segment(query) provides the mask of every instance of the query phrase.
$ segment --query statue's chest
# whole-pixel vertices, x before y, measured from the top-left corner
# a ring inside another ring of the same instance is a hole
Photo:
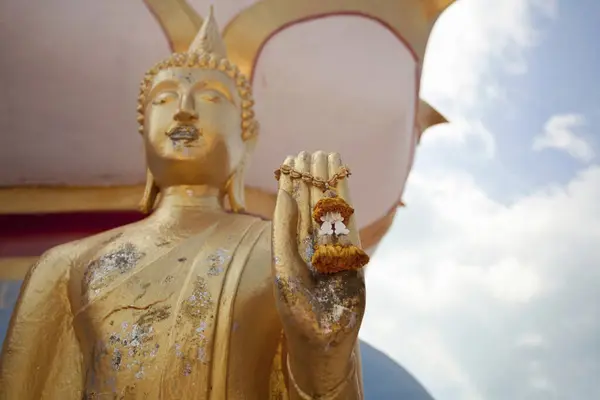
[[[227,281],[235,280],[236,271],[230,271],[237,244],[220,237],[219,246],[211,245],[214,237],[204,240],[191,240],[163,254],[147,255],[124,273],[117,267],[107,268],[112,276],[105,280],[100,274],[92,275],[97,285],[91,285],[86,289],[94,291],[77,316],[75,323],[84,348],[87,371],[86,386],[89,393],[119,393],[132,391],[132,399],[145,393],[160,394],[165,398],[184,398],[179,391],[196,389],[199,393],[209,387],[209,374],[215,355],[216,337],[226,335],[229,327],[217,326],[217,315],[230,312],[222,308],[233,296],[227,289]]]

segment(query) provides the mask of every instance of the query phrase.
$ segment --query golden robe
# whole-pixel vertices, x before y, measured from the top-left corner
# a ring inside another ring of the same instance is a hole
[[[0,400],[54,399],[253,399],[285,398],[284,392],[270,387],[271,380],[281,389],[285,378],[281,366],[281,325],[275,306],[271,273],[270,224],[251,216],[222,214],[207,223],[200,234],[178,235],[160,229],[145,234],[146,220],[52,249],[32,268],[25,282],[11,322],[0,365]]]

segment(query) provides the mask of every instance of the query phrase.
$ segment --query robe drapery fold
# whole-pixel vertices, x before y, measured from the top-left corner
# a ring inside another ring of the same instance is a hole
[[[63,253],[65,246],[60,246],[45,253],[31,269],[24,281],[19,299],[15,307],[3,347],[2,358],[0,362],[0,400],[59,399],[76,399],[82,396],[83,381],[81,352],[72,323],[73,319],[67,292],[70,262],[69,258]]]

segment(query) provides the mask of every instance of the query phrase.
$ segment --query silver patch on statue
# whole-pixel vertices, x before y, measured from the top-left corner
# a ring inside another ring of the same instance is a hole
[[[351,289],[346,287],[342,278],[338,276],[327,279],[323,279],[317,282],[314,294],[311,300],[313,310],[319,317],[319,326],[327,333],[331,333],[339,329],[350,329],[357,325],[357,316],[354,310],[357,305],[358,299],[355,294],[351,293]]]
[[[132,243],[126,243],[115,251],[103,255],[89,264],[84,275],[82,283],[82,291],[91,294],[97,294],[100,290],[108,285],[118,276],[126,273],[135,267],[137,263],[145,254],[141,252]]]
[[[316,270],[312,264],[312,258],[314,254],[314,240],[312,236],[312,235],[304,238],[302,244],[304,248],[304,260],[306,263],[308,267],[311,272],[316,273]]]
[[[228,251],[224,249],[218,249],[212,254],[208,256],[207,260],[209,267],[207,274],[210,276],[217,276],[221,274],[224,270],[226,264],[231,257]]]

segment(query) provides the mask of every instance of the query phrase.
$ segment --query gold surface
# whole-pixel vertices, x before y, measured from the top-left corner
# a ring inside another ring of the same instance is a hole
[[[223,34],[232,61],[239,66],[246,75],[251,77],[253,73],[252,69],[260,49],[271,36],[284,27],[303,21],[334,15],[355,14],[378,20],[392,30],[397,36],[405,39],[421,61],[423,57],[430,29],[437,17],[456,0],[331,0],[326,2],[318,0],[260,0],[244,9],[229,22]],[[177,52],[185,51],[192,41],[202,22],[202,17],[184,0],[144,0],[147,6],[157,19],[163,30],[172,50]]]
[[[387,25],[399,38],[403,38],[420,59],[423,55],[430,28],[437,17],[453,0],[412,0],[398,1],[344,0],[324,2],[320,1],[268,0],[259,2],[245,9],[227,25],[224,35],[230,57],[247,76],[252,76],[254,65],[261,49],[269,38],[281,29],[298,22],[328,15],[358,14],[375,19]],[[14,188],[0,189],[0,214],[90,211],[95,210],[135,210],[143,189],[139,187],[118,187],[114,188],[70,188],[68,192],[61,188]],[[144,0],[147,6],[157,19],[174,51],[182,52],[187,50],[202,22],[202,18],[185,0]],[[246,188],[245,195],[248,212],[270,219],[274,206],[274,194],[264,193],[254,188]],[[421,99],[418,107],[417,122],[421,133],[431,126],[445,121],[442,115]],[[381,221],[389,220],[389,215],[385,215],[361,231],[361,238],[367,243],[373,243],[371,238],[380,239],[385,231],[378,237],[362,233],[373,231],[372,226],[384,226]],[[425,18],[419,15],[424,12]]]
[[[429,104],[423,100],[419,100],[418,108],[417,113],[417,124],[419,132],[418,140],[420,141],[422,134],[429,128],[436,125],[448,122],[446,118]]]
[[[398,207],[394,206],[383,217],[371,224],[367,226],[360,230],[360,235],[362,244],[365,249],[371,249],[375,248],[380,241],[387,232],[392,224],[397,211]]]
[[[139,202],[144,192],[144,185],[133,185],[131,186],[96,187],[16,187],[0,188],[0,215],[59,213],[82,212],[98,211],[102,212],[117,211],[137,211]],[[245,191],[248,212],[255,215],[259,215],[267,219],[271,219],[275,204],[275,194],[266,192],[256,188],[246,186]]]
[[[457,0],[423,0],[423,6],[425,11],[428,18],[432,19],[436,19],[444,10]]]
[[[144,0],[147,7],[152,13],[159,23],[169,43],[170,48],[175,52],[182,52],[187,51],[192,39],[195,37],[202,23],[202,19],[185,0]]]
[[[143,186],[114,186],[112,187],[14,187],[0,188],[0,214],[33,214],[99,211],[132,211],[138,209],[138,204],[144,190]]]
[[[323,194],[304,185],[289,185],[281,178],[273,224],[248,215],[226,212],[224,205],[233,201],[243,206],[244,161],[251,153],[253,141],[244,139],[240,122],[243,106],[234,89],[236,84],[228,73],[208,68],[178,66],[155,73],[147,97],[143,135],[150,183],[161,196],[155,212],[147,219],[51,249],[39,258],[26,277],[6,337],[0,363],[0,398],[29,400],[38,399],[122,398],[133,399],[237,399],[298,398],[302,395],[288,384],[271,386],[271,376],[290,377],[286,367],[273,372],[273,360],[286,356],[300,392],[317,398],[362,399],[359,355],[353,356],[366,301],[362,272],[325,276],[312,273],[301,253],[306,257],[312,247],[312,223],[310,211]],[[341,167],[340,155],[318,152],[312,155],[300,153],[296,167],[310,170],[314,177],[327,180]],[[209,15],[201,32],[207,35],[191,50],[200,55],[222,49],[213,18]],[[353,218],[348,222],[351,243],[361,246]],[[351,204],[345,179],[337,185],[338,194]],[[282,330],[285,335],[285,355],[278,354]]]
[[[365,309],[366,294],[363,270],[346,271],[333,275],[316,274],[310,262],[316,248],[319,225],[312,217],[313,209],[327,195],[322,189],[303,179],[293,179],[292,174],[280,174],[279,189],[272,225],[272,241],[273,271],[275,282],[276,305],[283,325],[288,350],[289,377],[300,390],[289,392],[304,398],[306,393],[315,398],[335,399],[349,399],[362,398],[362,386],[359,382],[359,367],[349,379],[348,374],[351,369],[356,367],[354,355],[358,333]],[[286,158],[282,167],[293,169],[303,174],[310,174],[317,180],[329,182],[344,166],[340,154],[320,152],[312,153],[303,152]],[[344,237],[352,246],[361,247],[354,214],[347,221],[348,235]],[[351,206],[352,202],[348,186],[348,179],[340,179],[334,188],[338,196]],[[323,360],[315,363],[310,360]]]
[[[23,280],[29,268],[37,261],[39,257],[0,257],[0,280]],[[386,215],[377,221],[360,230],[360,234],[361,242],[364,248],[369,249],[377,245],[388,230],[392,223],[395,215],[397,211],[397,207],[393,207]],[[276,202],[276,196],[257,192],[261,195],[261,199],[257,200],[257,204],[266,205],[271,209],[271,202]],[[249,203],[253,202],[253,196],[249,196]],[[262,195],[265,196],[264,200]]]
[[[412,0],[396,1],[382,0],[378,1],[370,0],[262,0],[246,8],[232,19],[226,27],[223,36],[232,61],[239,67],[242,72],[252,80],[256,63],[265,44],[278,32],[297,23],[337,15],[358,15],[378,21],[393,33],[397,38],[405,43],[417,59],[420,69],[430,31],[437,17],[456,0]],[[202,20],[201,16],[183,0],[171,0],[155,1],[150,0],[145,3],[157,18],[166,36],[174,51],[181,51],[189,46],[196,32],[189,29],[187,39],[176,27],[180,27],[176,22],[180,19],[187,21],[195,21],[198,27]],[[448,121],[426,101],[420,100],[418,108],[417,119],[421,133],[431,126]],[[180,16],[185,13],[185,18]]]
[[[313,273],[307,263],[314,246],[314,222],[310,217],[311,210],[323,194],[319,189],[281,178],[272,224],[248,215],[224,212],[226,203],[240,211],[253,196],[244,197],[244,168],[254,142],[243,135],[243,98],[237,76],[215,64],[184,66],[177,63],[163,65],[146,77],[151,81],[143,101],[143,135],[148,165],[147,201],[151,206],[159,192],[160,201],[154,214],[141,221],[51,249],[29,270],[6,337],[0,365],[0,399],[71,399],[113,397],[136,399],[245,399],[288,398],[363,399],[357,337],[364,312],[366,294],[361,270],[326,276]],[[284,1],[264,0],[236,17],[225,31],[229,59],[250,75],[264,42],[282,27],[327,14],[359,14],[384,22],[422,58],[435,11],[420,7],[433,2],[403,1]],[[342,166],[339,155],[320,152],[287,158],[284,163],[326,181]],[[189,56],[209,55],[209,60],[225,57],[216,26],[210,14]],[[183,48],[192,26],[199,22],[191,17],[179,28],[173,21],[192,12],[179,0],[179,10],[160,20],[176,51]],[[115,210],[124,208],[141,188],[120,188],[123,197],[107,206],[101,199],[88,201]],[[23,273],[30,259],[3,259],[4,270]],[[25,206],[5,203],[26,193],[12,188],[9,198],[0,198],[3,207],[18,212]],[[350,243],[360,247],[361,243],[353,215],[348,223]],[[352,205],[346,179],[337,186],[338,194]],[[390,223],[394,210],[372,230],[378,232]],[[258,202],[269,212],[268,202],[259,191]],[[160,2],[150,0],[146,3],[160,13]],[[46,199],[63,195],[49,189]],[[93,192],[76,188],[82,198]]]
[[[410,49],[418,59],[422,59],[430,28],[432,24],[425,16],[420,7],[407,7],[406,2],[351,0],[337,0],[323,1],[319,0],[287,1],[266,0],[252,5],[236,16],[226,27],[224,33],[224,38],[232,60],[248,76],[253,77],[255,64],[265,43],[277,32],[296,23],[336,15],[358,15],[382,22],[393,33],[399,38],[407,43]]]
[[[11,188],[0,189],[0,214],[33,214],[83,212],[96,211],[104,212],[111,211],[137,211],[139,200],[142,195],[144,188],[140,186],[101,188],[97,187],[83,188],[61,187]],[[245,196],[248,213],[255,215],[267,220],[272,219],[276,201],[276,195],[256,188],[246,187]],[[393,221],[397,209],[395,205],[383,217],[360,229],[360,237],[364,248],[370,249],[377,245],[387,232]],[[4,264],[0,264],[0,279],[6,276],[16,276],[21,280],[27,271],[17,272],[21,270],[13,271]]]

